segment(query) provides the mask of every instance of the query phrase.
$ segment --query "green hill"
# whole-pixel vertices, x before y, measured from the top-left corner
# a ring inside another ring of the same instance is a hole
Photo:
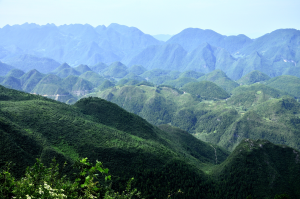
[[[184,77],[197,79],[206,74],[198,72],[190,70],[189,70],[184,72],[183,72],[178,76],[181,78],[183,78]]]
[[[84,79],[74,76],[68,76],[68,77],[64,79],[61,83],[62,87],[67,91],[71,93],[72,95],[77,96],[82,96],[89,93],[93,90],[94,87],[93,87],[92,83]]]
[[[291,198],[298,198],[300,193],[300,192],[297,186],[300,182],[299,173],[292,171],[300,169],[299,151],[296,150],[285,145],[275,145],[267,140],[260,140],[246,139],[241,142],[225,161],[213,169],[214,175],[220,182],[219,186],[225,191],[220,191],[221,198],[245,198],[250,195],[254,198],[273,198],[277,194],[287,193]],[[237,192],[227,190],[240,190]]]
[[[270,79],[271,78],[267,75],[259,71],[255,70],[256,71],[253,71],[244,76],[240,79],[237,82],[241,85],[248,85],[253,84],[259,82],[264,82]]]
[[[5,87],[18,90],[22,90],[22,86],[20,81],[19,79],[12,76],[9,76],[5,77],[1,83],[1,85],[4,85]]]
[[[266,101],[273,98],[279,98],[285,95],[287,95],[287,93],[281,91],[259,83],[258,83],[247,86],[241,86],[236,88],[232,91],[233,95],[227,101],[227,103],[241,108],[242,110],[246,110]]]
[[[49,98],[64,102],[65,102],[71,98],[73,98],[73,97],[69,92],[64,89],[63,88],[62,83],[62,79],[59,77],[53,74],[49,74],[42,79],[40,81],[35,87],[32,91],[32,93],[33,93],[45,96]]]
[[[102,73],[106,76],[108,76],[116,78],[122,78],[128,74],[127,67],[123,64],[120,62],[115,62],[113,63],[112,63],[109,67],[104,70],[106,71]]]
[[[72,67],[70,66],[66,63],[64,63],[62,64],[54,70],[53,69],[52,73],[56,74],[61,71],[65,69],[69,69]]]
[[[155,69],[147,71],[140,75],[140,76],[144,78],[148,81],[151,81],[151,79],[161,76],[165,76],[169,74],[169,71],[164,70],[160,69]]]
[[[81,74],[86,73],[84,72],[93,71],[86,65],[80,64],[80,65],[74,68],[74,69],[80,73]]]
[[[206,100],[225,99],[230,97],[228,93],[224,90],[218,86],[214,83],[209,81],[203,81],[199,82],[192,82],[184,85],[181,90],[182,90],[189,93],[198,98],[206,99]]]
[[[97,87],[102,84],[105,80],[105,78],[101,76],[97,73],[92,71],[88,71],[86,72],[79,76],[79,77],[89,81],[95,86],[93,87]]]
[[[163,84],[168,85],[169,85],[176,88],[180,88],[187,84],[191,82],[197,82],[197,80],[193,78],[189,77],[180,77],[174,80],[172,80],[164,81]]]
[[[131,79],[124,78],[120,80],[115,84],[119,86],[130,85],[137,85],[142,82],[143,82],[143,80]]]
[[[300,112],[300,104],[291,98],[279,99],[273,99],[259,104],[246,112],[237,113],[231,122],[224,126],[223,121],[229,119],[216,116],[221,122],[216,122],[220,124],[212,126],[203,124],[202,125],[202,133],[197,134],[200,139],[206,140],[224,147],[229,150],[233,150],[244,138],[257,139],[266,139],[274,143],[281,144],[285,144],[291,147],[298,149],[300,148],[299,141],[300,140],[299,133],[299,120],[298,116]],[[210,131],[206,130],[207,134],[203,133],[204,129],[213,128]],[[198,126],[198,132],[201,132],[201,130]],[[211,121],[214,121],[213,117],[211,117]]]
[[[22,90],[27,92],[31,92],[34,88],[40,81],[45,75],[40,73],[40,72],[35,69],[31,70],[26,73],[20,78],[22,86]]]
[[[282,75],[284,76],[279,76],[271,79],[266,82],[266,85],[273,88],[278,89],[291,95],[295,97],[300,98],[300,78],[294,76],[286,75]]]
[[[24,71],[17,69],[13,69],[7,73],[6,76],[8,77],[9,76],[17,78],[19,78],[25,74]]]
[[[90,65],[90,69],[97,73],[102,73],[108,66],[105,64],[101,62],[98,63],[98,64],[91,66]]]
[[[134,73],[136,75],[140,75],[147,71],[143,66],[139,65],[134,65],[129,68],[128,69],[129,74],[130,73]]]
[[[229,78],[227,76],[223,71],[219,70],[215,70],[205,75],[198,78],[198,81],[209,81],[213,82],[225,90],[225,91],[230,92],[235,88],[239,86],[240,85]]]
[[[132,72],[129,73],[125,76],[122,78],[127,79],[132,79],[140,81],[145,81],[147,80],[139,76]]]
[[[73,68],[67,68],[63,69],[56,73],[56,75],[62,78],[65,78],[72,75],[73,76],[80,76],[78,75],[82,74]]]
[[[97,87],[97,90],[103,91],[104,90],[115,86],[115,84],[108,80],[105,80],[102,84]]]

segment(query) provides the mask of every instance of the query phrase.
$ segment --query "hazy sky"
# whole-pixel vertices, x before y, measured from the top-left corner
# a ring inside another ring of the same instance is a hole
[[[255,38],[264,34],[280,28],[291,28],[300,29],[300,0],[0,0],[0,26],[28,23],[36,23],[42,25],[49,23],[53,23],[57,25],[77,23],[83,24],[87,23],[93,26],[102,25],[108,26],[111,22],[136,27],[148,34],[176,34],[186,28],[191,27],[206,29],[211,29],[224,35],[229,35],[244,34],[252,38]]]

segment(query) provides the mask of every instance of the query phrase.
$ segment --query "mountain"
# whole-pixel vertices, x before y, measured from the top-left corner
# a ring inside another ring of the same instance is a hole
[[[59,164],[67,161],[70,165],[79,157],[87,157],[92,162],[100,159],[110,170],[116,181],[122,182],[127,180],[129,176],[133,176],[138,180],[135,185],[144,192],[145,196],[151,197],[155,195],[163,197],[167,196],[168,192],[177,181],[183,178],[182,173],[193,174],[200,187],[206,185],[200,181],[206,179],[204,172],[200,170],[201,166],[215,165],[215,154],[217,153],[220,162],[224,161],[228,155],[227,151],[216,146],[212,146],[197,139],[185,132],[165,132],[147,122],[141,118],[122,109],[114,104],[98,98],[90,98],[82,99],[72,106],[61,103],[39,96],[18,92],[1,87],[0,135],[2,139],[1,146],[1,166],[7,161],[12,161],[17,165],[11,170],[19,177],[28,165],[33,165],[37,156],[46,165],[54,156]],[[156,186],[153,180],[166,184],[170,182],[168,186],[151,193],[151,187]],[[190,183],[176,183],[184,191],[188,190]],[[162,178],[149,178],[150,174],[162,176]],[[172,173],[165,172],[166,167],[172,171],[181,171]],[[12,104],[17,108],[17,112],[9,108]],[[187,196],[194,197],[194,193],[187,194]],[[145,179],[149,179],[146,184],[142,183]],[[66,166],[71,173],[70,166]],[[174,180],[169,181],[171,175]],[[9,117],[15,113],[15,117]],[[117,182],[114,187],[119,186]]]
[[[16,77],[14,78],[19,78],[25,74],[24,71],[17,69],[13,69],[9,71],[6,75],[7,76]]]
[[[97,63],[96,65],[90,66],[90,69],[97,73],[102,73],[102,71],[104,71],[108,66],[105,64],[101,62]]]
[[[95,86],[93,87],[97,87],[105,81],[105,78],[101,76],[97,73],[92,71],[88,71],[84,73],[79,76],[79,77],[89,81],[90,82]]]
[[[56,61],[52,59],[48,58],[42,58],[32,55],[27,54],[23,55],[6,60],[6,63],[26,72],[27,72],[33,69],[37,69],[38,70],[42,73],[48,73],[56,69],[60,64]]]
[[[178,44],[182,46],[186,51],[190,52],[197,48],[200,45],[204,43],[208,43],[214,46],[224,48],[231,53],[233,53],[246,46],[247,46],[252,43],[251,39],[244,35],[232,36],[224,36],[215,32],[211,30],[204,30],[196,28],[188,28],[186,29],[185,29],[179,33],[171,37],[166,43],[171,44]]]
[[[4,78],[0,84],[8,88],[19,90],[22,90],[22,86],[20,81],[19,79],[12,76],[8,76]]]
[[[276,77],[268,80],[266,83],[266,85],[276,89],[278,89],[289,94],[294,97],[299,98],[300,96],[300,78],[294,76],[284,75],[282,76]]]
[[[241,85],[248,85],[253,84],[259,82],[264,82],[270,79],[271,78],[267,75],[259,71],[255,70],[251,72],[244,76],[240,79],[237,82]]]
[[[78,76],[82,74],[73,68],[67,68],[65,69],[64,69],[60,71],[57,73],[55,74],[58,76],[62,78],[65,78],[69,76]]]
[[[107,67],[104,73],[103,74],[103,75],[117,78],[122,78],[128,74],[127,67],[123,64],[120,62],[116,62],[112,63],[108,68]]]
[[[137,75],[140,75],[147,71],[143,66],[139,65],[134,65],[130,67],[129,66],[128,71],[129,73],[133,73]]]
[[[88,71],[93,71],[86,65],[81,64],[81,65],[78,66],[73,69],[77,70],[80,74],[82,74]]]
[[[209,81],[213,82],[225,90],[225,91],[230,92],[235,88],[239,86],[240,85],[229,78],[227,76],[223,71],[219,70],[215,70],[205,75],[198,78],[198,81]]]
[[[128,55],[136,52],[150,45],[159,45],[161,42],[133,27],[129,27],[117,24],[112,24],[107,27],[101,26],[95,28],[88,24],[75,24],[56,26],[53,24],[42,25],[32,24],[24,23],[26,24],[10,26],[8,25],[0,29],[0,45],[4,48],[11,45],[15,45],[22,50],[38,57],[49,57],[60,62],[67,62],[73,65],[85,64],[94,65],[100,62],[111,63],[116,61],[120,61]],[[17,55],[21,54],[8,51],[8,55],[3,58],[4,59],[11,57],[11,55]],[[36,68],[42,72],[47,73],[39,68]]]
[[[283,75],[292,75],[300,77],[298,66],[300,62],[298,44],[300,40],[299,30],[291,29],[279,29],[253,40],[244,35],[230,36],[225,36],[210,30],[204,30],[196,28],[188,28],[173,36],[166,42],[159,41],[150,35],[145,34],[136,28],[113,23],[108,26],[98,26],[94,28],[90,25],[75,24],[58,26],[51,24],[40,26],[36,24],[25,24],[21,25],[7,26],[0,29],[0,49],[2,61],[26,72],[35,68],[45,74],[59,65],[55,60],[62,63],[66,62],[73,66],[77,66],[81,64],[90,66],[91,70],[98,73],[103,73],[107,65],[119,61],[129,66],[140,65],[147,70],[158,69],[182,71],[191,70],[204,73],[209,73],[215,70],[222,70],[231,80],[237,80],[256,69],[271,77]],[[160,80],[155,82],[164,82]]]
[[[230,69],[227,72],[227,74],[231,79],[236,80],[240,79],[240,78],[249,73],[255,70],[261,71],[262,72],[271,77],[273,77],[281,74],[276,74],[275,70],[273,70],[273,65],[272,67],[273,62],[262,55],[256,51],[249,55],[241,58],[234,62]]]
[[[4,76],[10,71],[13,69],[14,69],[14,67],[4,63],[3,64],[0,60],[0,76]]]
[[[266,57],[274,60],[275,59],[283,59],[287,61],[296,63],[300,60],[296,56],[298,51],[296,47],[299,43],[300,39],[300,31],[295,29],[279,29],[269,33],[268,33],[256,39],[249,45],[240,50],[240,54],[250,54],[254,51],[256,51],[262,54]],[[292,49],[296,50],[296,52],[292,53],[291,52]]]
[[[186,84],[180,89],[182,90],[189,93],[198,98],[201,98],[209,100],[218,99],[225,99],[230,97],[228,93],[224,90],[218,86],[214,83],[209,81],[203,81],[199,82],[191,82],[187,84]]]
[[[185,68],[185,70],[193,70],[198,72],[207,73],[213,71],[215,68],[216,58],[214,54],[214,53],[217,49],[213,47],[209,44],[207,43],[203,43],[197,47],[191,52],[188,54],[187,55],[184,62]]]
[[[27,166],[32,166],[37,158],[47,166],[55,156],[56,162],[61,165],[66,161],[65,174],[70,177],[74,171],[70,166],[80,157],[87,157],[89,161],[93,163],[100,159],[104,166],[108,167],[114,183],[112,187],[116,190],[123,190],[128,178],[134,177],[133,187],[137,188],[145,198],[166,198],[170,193],[175,193],[180,189],[183,193],[177,195],[186,198],[244,198],[250,195],[257,198],[272,198],[277,194],[287,193],[293,198],[298,198],[300,194],[298,189],[299,185],[299,151],[284,145],[276,145],[266,140],[243,139],[231,153],[213,144],[206,143],[197,139],[189,133],[169,125],[154,126],[138,116],[128,112],[113,103],[97,98],[88,98],[82,99],[73,105],[68,105],[37,95],[32,95],[0,86],[0,147],[1,167],[8,161],[12,161],[15,165],[10,170],[16,177],[21,177]]]
[[[40,81],[34,88],[31,92],[35,94],[46,96],[49,98],[65,102],[74,97],[67,91],[62,87],[62,79],[59,77],[53,74],[49,74],[41,79]]]
[[[115,86],[116,85],[108,80],[105,80],[102,84],[97,87],[97,90],[103,91],[107,89]]]
[[[180,45],[176,44],[166,44],[162,45],[155,45],[147,47],[131,59],[129,63],[126,65],[140,65],[144,66],[147,70],[156,69],[158,68],[166,70],[179,70],[179,71],[183,70],[182,67],[182,63],[187,53]]]
[[[145,81],[147,80],[139,76],[132,72],[129,73],[125,76],[122,78],[127,79],[132,79],[140,81]]]
[[[202,73],[200,73],[195,71],[189,70],[184,72],[183,72],[178,76],[181,78],[185,77],[189,78],[193,78],[197,79],[206,74]]]
[[[186,84],[190,83],[191,82],[196,82],[198,81],[194,78],[188,77],[180,77],[174,80],[168,80],[163,82],[164,85],[168,85],[173,87],[176,88],[180,89],[181,88]]]
[[[285,168],[294,168],[299,171],[299,152],[292,148],[288,147],[285,145],[275,145],[267,140],[259,139],[244,139],[236,148],[225,161],[215,168],[215,176],[222,182],[218,185],[227,191],[221,192],[222,198],[245,198],[250,195],[254,198],[273,198],[275,194],[270,190],[276,190],[276,192],[281,194],[289,192],[288,195],[292,198],[296,198],[300,191],[294,186],[300,182],[297,174]],[[228,189],[239,190],[239,194],[234,194]],[[281,198],[277,196],[276,198]]]
[[[66,63],[64,63],[58,67],[54,70],[51,72],[62,78],[65,78],[71,75],[76,76],[78,76],[82,73],[77,70],[73,68]],[[79,71],[80,69],[83,66],[80,66]]]
[[[61,82],[62,87],[73,95],[76,96],[82,96],[87,94],[91,92],[93,89],[94,88],[92,83],[82,78],[78,77],[76,77],[71,75],[67,77]]]
[[[65,69],[69,69],[72,67],[66,63],[64,63],[62,64],[54,70],[51,72],[55,74]]]
[[[298,140],[299,140],[298,116],[300,109],[299,103],[290,97],[286,98],[272,99],[263,102],[263,101],[246,112],[243,112],[238,109],[240,113],[235,115],[231,114],[232,122],[226,124],[227,128],[224,125],[228,120],[230,116],[223,117],[219,116],[216,116],[222,123],[215,124],[214,129],[209,134],[201,133],[199,138],[203,135],[202,139],[224,147],[229,150],[234,149],[244,138],[257,139],[266,139],[274,143],[281,144],[285,144],[291,147],[299,148]],[[202,129],[208,129],[204,123]],[[196,131],[201,132],[200,127]],[[213,121],[213,116],[209,119]]]
[[[277,89],[272,88],[263,84],[257,83],[255,84],[240,86],[232,90],[232,96],[227,100],[227,104],[234,105],[238,107],[241,107],[242,110],[247,110],[252,108],[257,105],[269,100],[270,99],[279,98],[283,96],[288,94],[284,92]]]
[[[35,69],[32,70],[26,73],[20,78],[22,86],[22,90],[26,92],[31,92],[34,88],[42,79],[45,75],[44,75]]]

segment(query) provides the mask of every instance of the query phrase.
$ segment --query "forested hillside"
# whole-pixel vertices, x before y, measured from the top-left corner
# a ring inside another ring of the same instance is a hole
[[[63,172],[72,178],[72,165],[79,157],[87,157],[92,163],[99,159],[105,166],[109,168],[114,182],[113,186],[114,190],[123,190],[127,180],[132,177],[136,179],[132,185],[140,190],[144,198],[166,198],[169,192],[174,193],[180,189],[181,194],[175,194],[175,198],[195,198],[200,196],[204,198],[244,198],[250,195],[257,197],[266,196],[272,198],[277,194],[287,193],[293,197],[299,197],[299,192],[289,186],[278,186],[292,180],[295,187],[299,186],[298,178],[293,174],[300,170],[297,158],[298,151],[286,146],[278,146],[264,140],[258,141],[249,140],[243,141],[229,157],[229,152],[217,146],[200,141],[188,133],[177,128],[166,125],[155,127],[138,116],[128,112],[114,104],[98,98],[88,98],[82,99],[72,106],[46,98],[1,87],[0,102],[1,163],[1,167],[8,161],[13,161],[15,164],[10,171],[17,177],[21,177],[26,167],[34,164],[36,157],[47,165],[54,156],[59,164],[68,163]],[[248,164],[251,157],[259,162],[266,154],[269,158],[267,163],[262,165],[262,172],[267,169],[273,177],[269,180],[262,178],[249,177],[257,166]],[[267,165],[274,164],[272,172]],[[288,171],[283,170],[287,167],[291,167]],[[234,188],[239,183],[239,189]],[[272,156],[277,153],[275,160]],[[261,190],[263,186],[265,191],[254,191]],[[246,174],[240,176],[241,172]],[[249,165],[246,168],[243,164]]]

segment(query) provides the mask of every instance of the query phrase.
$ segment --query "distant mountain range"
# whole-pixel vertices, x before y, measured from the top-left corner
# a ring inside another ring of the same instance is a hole
[[[262,72],[271,77],[282,75],[292,75],[300,77],[300,51],[299,47],[300,41],[300,31],[293,29],[279,29],[255,39],[251,39],[244,35],[230,36],[225,36],[211,30],[204,30],[196,28],[188,28],[171,37],[164,35],[152,36],[144,33],[137,28],[116,24],[93,27],[87,24],[77,24],[57,26],[53,24],[41,25],[27,23],[22,25],[6,26],[0,29],[0,60],[4,63],[27,72],[31,69],[35,69],[45,73],[51,71],[60,64],[65,62],[72,66],[83,64],[91,66],[101,63],[109,64],[118,61],[128,66],[141,65],[148,70],[160,68],[164,69],[182,71],[191,70],[204,73],[208,73],[218,69],[223,71],[230,79],[237,80],[252,71],[257,70]]]

